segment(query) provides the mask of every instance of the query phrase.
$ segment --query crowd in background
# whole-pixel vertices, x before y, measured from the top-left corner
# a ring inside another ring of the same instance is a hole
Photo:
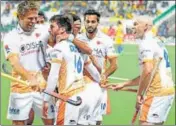
[[[167,1],[148,1],[144,0],[134,1],[135,0],[127,1],[106,1],[108,0],[100,1],[84,1],[86,0],[80,1],[49,1],[42,0],[44,1],[40,1],[41,6],[41,11],[45,13],[46,17],[49,19],[52,15],[57,14],[61,14],[69,12],[74,13],[81,16],[87,9],[87,8],[91,9],[90,8],[98,10],[101,14],[102,17],[109,18],[114,17],[118,19],[118,21],[115,22],[116,26],[109,25],[107,26],[102,27],[102,31],[107,34],[109,35],[116,41],[118,40],[117,36],[125,37],[124,35],[124,31],[120,29],[118,29],[119,26],[117,25],[119,20],[121,20],[132,19],[134,16],[139,15],[147,15],[153,18],[159,15],[160,14],[169,7],[169,2]],[[14,28],[17,23],[16,16],[16,5],[21,1],[2,1],[1,4],[1,26],[0,28],[1,32],[5,33]],[[158,34],[165,37],[168,37],[168,22],[166,21],[161,24],[157,30]],[[125,34],[127,33],[130,34],[130,32],[128,33],[128,28],[126,32],[125,30]],[[156,32],[156,30],[154,27],[153,31]]]

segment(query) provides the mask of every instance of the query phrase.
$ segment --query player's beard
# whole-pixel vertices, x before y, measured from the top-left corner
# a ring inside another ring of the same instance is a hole
[[[96,32],[97,30],[97,28],[89,27],[87,28],[86,29],[87,33],[92,34]]]

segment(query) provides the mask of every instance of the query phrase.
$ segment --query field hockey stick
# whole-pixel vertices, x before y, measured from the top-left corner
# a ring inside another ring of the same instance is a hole
[[[163,58],[159,58],[159,59],[156,64],[151,74],[151,75],[148,86],[147,86],[146,90],[143,91],[141,96],[144,97],[145,93],[146,93],[150,86],[152,81],[157,69],[158,69],[159,66],[162,59]],[[135,122],[138,114],[140,110],[141,109],[136,109],[135,113],[134,113],[131,123],[133,126]]]
[[[77,96],[76,99],[78,100],[75,101],[71,99],[69,99],[65,96],[59,94],[55,92],[42,91],[44,92],[44,93],[52,96],[56,98],[60,99],[65,102],[66,102],[75,106],[79,106],[82,102],[82,101],[81,97]]]
[[[62,91],[61,92],[60,94],[66,94],[73,91],[82,89],[86,86],[84,85],[80,85],[75,88],[74,89],[73,84],[70,85],[70,86]]]
[[[44,50],[44,46],[40,40],[41,53],[42,52],[44,64],[46,64],[43,66],[46,66],[47,63]]]
[[[46,93],[57,98],[69,103],[76,106],[80,105],[82,103],[82,99],[79,97],[77,97],[77,101],[71,100],[72,99],[67,99],[65,96],[57,94],[58,93],[53,92],[49,93],[45,91],[43,92]],[[29,83],[25,81],[21,80],[7,74],[1,72],[1,76],[6,78],[12,81],[18,82],[24,85],[29,85]]]
[[[24,85],[29,85],[29,83],[25,81],[18,79],[12,76],[1,72],[1,76],[6,78],[12,81],[18,82]]]

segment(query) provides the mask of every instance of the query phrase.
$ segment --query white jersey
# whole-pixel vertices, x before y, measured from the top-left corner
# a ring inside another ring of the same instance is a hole
[[[90,121],[90,115],[92,115],[94,110],[99,110],[100,103],[101,97],[101,89],[98,84],[92,81],[87,81],[83,76],[83,68],[86,67],[87,69],[91,74],[94,78],[98,82],[100,82],[100,75],[96,68],[91,64],[90,60],[87,55],[83,54],[81,54],[77,47],[72,43],[66,40],[65,40],[56,44],[51,52],[51,69],[48,78],[46,91],[53,91],[56,86],[56,85],[58,81],[58,87],[59,91],[62,95],[63,91],[65,96],[69,96],[71,100],[76,98],[76,96],[80,96],[82,100],[82,104],[78,106],[74,106],[69,104],[63,104],[63,102],[58,100],[56,109],[57,113],[56,122],[57,125],[71,125],[73,122],[70,122],[70,120],[74,120],[74,125],[75,124],[81,124],[88,125]],[[44,96],[44,100],[47,101],[51,98],[46,94]],[[90,94],[91,90],[93,92],[95,92]],[[64,91],[68,92],[66,94]],[[71,90],[68,89],[71,87]],[[74,90],[73,92],[73,88],[74,86]],[[90,62],[89,64],[87,63]],[[86,64],[88,65],[83,65]]]
[[[117,55],[113,46],[113,42],[114,43],[112,39],[111,38],[100,31],[98,29],[96,36],[91,40],[87,37],[86,33],[83,33],[77,37],[79,39],[85,42],[87,42],[91,49],[93,49],[93,54],[97,60],[96,60],[99,66],[103,69],[106,64],[105,63],[105,59],[108,58],[116,57]]]
[[[74,82],[83,78],[83,71],[84,63],[88,61],[88,56],[81,54],[80,52],[73,43],[65,41],[63,41],[61,42],[56,44],[53,49],[51,53],[52,60],[50,61],[53,62],[57,62],[61,63],[61,67],[60,69],[58,87],[61,87],[59,86],[66,88]],[[64,88],[58,88],[61,90]]]
[[[83,41],[83,42],[87,42],[87,43],[89,46],[93,51],[92,55],[95,57],[97,64],[101,68],[103,72],[106,70],[106,60],[109,58],[117,57],[117,55],[113,46],[113,40],[111,38],[100,31],[98,30],[94,38],[90,40],[87,36],[86,33],[83,33],[77,37],[79,39]],[[103,89],[102,90],[102,99],[100,108],[97,112],[96,109],[94,115],[97,115],[93,117],[92,118],[92,119],[97,121],[102,121],[102,114],[106,114],[110,113],[110,103],[108,101],[108,97],[107,90]],[[86,76],[87,76],[91,79],[92,79],[89,74],[85,71],[84,71]],[[103,106],[105,107],[102,107]]]
[[[174,85],[172,78],[171,68],[170,64],[167,50],[161,42],[159,42],[160,40],[155,37],[152,36],[152,33],[149,32],[146,36],[146,38],[142,40],[141,41],[139,44],[139,56],[140,74],[141,74],[143,70],[143,62],[147,62],[149,61],[153,63],[155,65],[156,62],[158,58],[162,58],[162,60],[159,67],[158,71],[155,75],[155,76],[152,81],[150,86],[149,91],[151,95],[164,95],[171,92],[170,91],[166,91],[163,89],[172,88]]]
[[[46,62],[51,62],[51,53],[53,49],[53,47],[49,45],[47,45],[46,52]]]
[[[20,64],[27,70],[32,71],[37,71],[41,70],[41,67],[43,67],[43,57],[41,49],[42,45],[43,45],[44,49],[43,47],[44,52],[45,50],[49,35],[48,29],[47,31],[42,28],[38,29],[39,28],[35,28],[33,32],[29,33],[23,31],[19,25],[18,25],[16,29],[13,30],[5,36],[4,41],[4,46],[6,59],[7,59],[12,55],[16,54],[18,55],[20,60]]]
[[[6,59],[10,59],[8,58],[16,54],[19,58],[19,61],[22,67],[23,67],[30,72],[36,73],[40,71],[45,64],[44,63],[45,54],[43,54],[42,52],[46,53],[45,52],[46,47],[49,35],[48,30],[47,30],[43,28],[37,28],[35,27],[33,31],[29,33],[30,32],[24,32],[20,26],[18,25],[16,29],[13,30],[6,35],[4,39],[4,47],[5,55]],[[21,85],[20,83],[14,82],[13,82],[11,88],[12,86],[12,92],[25,92],[32,91],[31,88],[26,85]],[[14,77],[19,77],[20,75],[14,71],[13,74]]]

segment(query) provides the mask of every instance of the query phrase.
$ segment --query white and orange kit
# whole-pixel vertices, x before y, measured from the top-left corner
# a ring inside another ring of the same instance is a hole
[[[145,39],[140,41],[139,44],[139,59],[140,69],[142,73],[142,64],[145,62],[151,62],[155,65],[158,58],[162,58],[161,62],[158,69],[155,74],[153,79],[146,93],[146,97],[141,109],[140,116],[140,120],[143,121],[153,123],[160,123],[165,121],[167,117],[173,101],[174,99],[174,93],[175,89],[174,88],[174,84],[172,78],[171,68],[169,60],[168,53],[162,42],[158,42],[161,41],[155,37],[152,36],[152,33],[149,32],[146,36]]]
[[[74,44],[66,40],[63,41],[59,42],[54,46],[54,47],[51,53],[50,54],[52,59],[51,60],[51,69],[48,78],[47,86],[46,90],[49,91],[54,91],[56,85],[58,86],[58,90],[60,94],[64,95],[71,99],[75,99],[76,101],[76,97],[79,96],[82,98],[82,104],[79,106],[74,106],[68,103],[58,100],[56,104],[56,125],[75,125],[80,124],[85,125],[89,125],[91,115],[93,112],[94,108],[98,107],[100,103],[101,97],[101,89],[98,83],[95,82],[87,78],[83,78],[83,68],[85,67],[94,79],[95,81],[100,82],[100,75],[97,70],[93,65],[87,55],[83,54],[81,54]],[[43,100],[47,101],[51,98],[46,93]]]
[[[100,31],[98,30],[95,37],[91,40],[87,37],[86,33],[81,34],[78,38],[79,39],[85,42],[90,46],[93,51],[93,56],[95,57],[98,64],[101,68],[104,72],[105,71],[107,63],[108,58],[112,58],[117,57],[117,55],[113,46],[113,40],[111,38]],[[108,96],[107,91],[106,89],[102,89],[102,100],[101,104],[99,108],[100,108],[99,110],[95,110],[95,112],[92,118],[96,121],[102,121],[102,115],[105,114],[109,114],[110,112],[110,104]]]
[[[4,48],[5,56],[7,60],[11,57],[15,55],[19,57],[19,61],[22,67],[23,67],[32,74],[36,75],[37,79],[39,80],[40,84],[39,84],[41,88],[45,88],[46,87],[46,83],[41,73],[41,70],[44,65],[44,56],[41,50],[41,47],[43,47],[45,51],[48,38],[49,34],[46,30],[40,29],[35,27],[33,31],[31,32],[24,32],[19,25],[18,25],[16,29],[13,30],[6,35],[4,39]],[[7,118],[13,120],[26,120],[30,117],[28,117],[31,107],[39,117],[42,117],[42,111],[43,97],[39,91],[36,91],[35,86],[34,89],[33,89],[27,85],[24,85],[16,82],[12,82],[11,85],[11,91],[9,101],[8,111]],[[50,119],[54,118],[54,107],[51,101],[50,103],[49,114],[48,118]],[[25,81],[27,81],[26,80],[13,70],[12,71],[12,76],[17,77],[15,78],[20,78]],[[43,44],[43,46],[40,45]]]

